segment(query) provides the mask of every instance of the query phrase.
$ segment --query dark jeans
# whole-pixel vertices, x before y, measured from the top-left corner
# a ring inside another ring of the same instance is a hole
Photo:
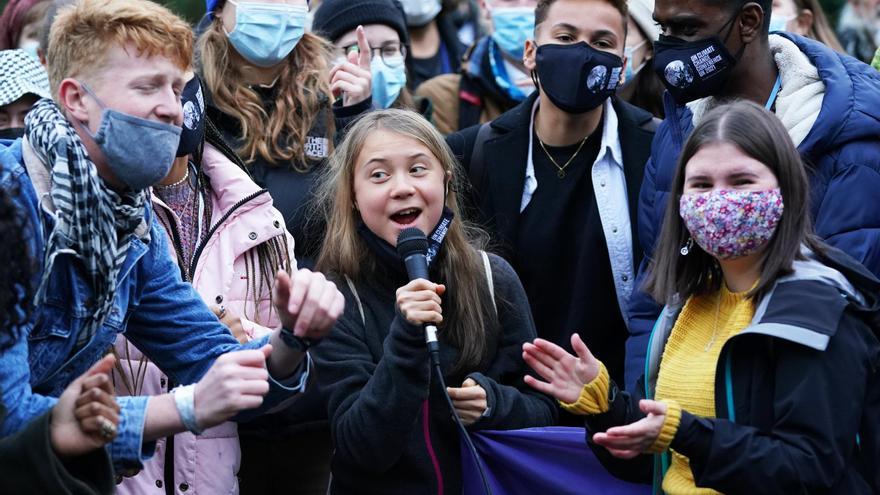
[[[330,463],[332,448],[329,429],[325,427],[321,429],[298,432],[293,436],[268,439],[263,436],[258,437],[244,433],[240,435],[242,455],[242,462],[239,474],[241,495],[270,495],[274,494],[295,495],[327,495],[330,476]]]

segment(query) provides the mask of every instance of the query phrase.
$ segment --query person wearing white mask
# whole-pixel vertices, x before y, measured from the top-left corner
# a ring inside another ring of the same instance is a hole
[[[480,39],[467,52],[463,60],[461,73],[437,76],[421,85],[415,94],[430,99],[434,108],[432,115],[435,125],[441,133],[449,134],[474,125],[491,121],[525,100],[535,89],[533,80],[523,64],[525,42],[533,37],[534,27],[534,11],[538,0],[480,0],[480,6],[492,33]]]
[[[841,53],[845,53],[844,49],[830,25],[821,5],[818,0],[774,0],[772,4],[772,11],[769,28],[769,32],[784,31],[814,39]]]
[[[204,83],[207,114],[224,139],[243,160],[254,182],[268,191],[294,240],[295,256],[299,266],[312,266],[324,228],[311,221],[308,205],[323,164],[349,122],[372,108],[370,56],[368,47],[334,66],[332,45],[320,37],[304,31],[310,6],[307,0],[206,0],[207,13],[198,42],[198,69]],[[239,429],[242,451],[240,475],[242,493],[324,494],[329,481],[330,439],[326,424],[326,407],[319,390],[314,389],[289,406],[270,417],[245,425]],[[295,484],[276,475],[296,464],[299,475]],[[357,41],[366,47],[366,39],[361,31]]]
[[[457,30],[452,20],[441,14],[442,8],[441,0],[400,0],[405,15],[411,42],[412,70],[408,85],[413,91],[423,82],[438,75],[458,72],[460,68],[460,60],[465,48],[458,38]]]
[[[628,0],[628,22],[625,47],[626,63],[624,72],[625,82],[618,91],[618,95],[627,102],[650,112],[656,117],[662,119],[664,115],[662,95],[665,89],[659,79],[650,68],[654,53],[653,44],[659,37],[660,30],[652,17],[654,6],[654,0]]]
[[[371,54],[372,93],[373,107],[377,109],[400,108],[415,110],[426,116],[430,115],[430,103],[425,99],[414,99],[407,86],[409,60],[408,37],[405,15],[399,0],[325,0],[315,15],[312,29],[315,33],[325,37],[334,44],[334,60],[343,60],[352,53],[359,53],[358,38],[358,27],[362,26]]]

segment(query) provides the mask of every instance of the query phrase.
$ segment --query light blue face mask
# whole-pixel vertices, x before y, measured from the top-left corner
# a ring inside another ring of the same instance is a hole
[[[391,66],[385,63],[381,57],[374,57],[371,62],[372,82],[372,98],[375,106],[384,109],[389,108],[398,98],[407,81],[404,58],[401,56],[388,60],[392,62]]]
[[[640,49],[643,45],[647,43],[647,39],[635,46],[631,47],[626,47],[624,52],[627,59],[625,69],[625,81],[629,82],[647,63],[647,59],[642,62],[638,68],[634,67],[633,57],[634,53]]]
[[[535,27],[535,20],[534,9],[525,7],[515,7],[511,8],[498,8],[491,11],[494,28],[492,38],[505,53],[519,60],[523,59],[525,42],[532,37]]]
[[[86,125],[82,125],[101,151],[110,169],[117,179],[133,190],[137,191],[147,189],[167,176],[173,164],[179,143],[181,127],[140,118],[107,108],[85,84],[81,83],[82,87],[103,108],[101,120],[97,133],[92,134]]]
[[[790,16],[782,16],[775,14],[771,14],[769,28],[769,32],[783,31],[787,31],[787,26],[790,21],[796,18],[794,15]]]
[[[252,2],[227,1],[236,7],[236,23],[233,31],[226,33],[229,40],[241,56],[258,67],[271,67],[283,60],[291,53],[304,34],[308,11],[307,6]]]
[[[412,27],[422,27],[430,23],[441,12],[442,8],[440,0],[400,0],[405,14],[407,26]]]

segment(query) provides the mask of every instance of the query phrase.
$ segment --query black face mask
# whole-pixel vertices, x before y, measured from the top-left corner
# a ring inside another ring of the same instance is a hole
[[[205,124],[205,103],[199,76],[195,75],[186,85],[181,95],[181,101],[183,113],[183,122],[179,145],[176,156],[180,157],[194,154],[201,146],[204,138]]]
[[[654,41],[654,55],[653,68],[676,102],[681,105],[692,101],[719,93],[727,81],[733,68],[741,57],[746,45],[743,45],[735,57],[731,55],[725,44],[733,30],[732,22],[739,18],[737,14],[720,29],[731,26],[723,42],[718,35],[690,42],[674,37],[660,35],[659,41]]]
[[[595,109],[614,93],[618,86],[623,68],[623,62],[621,58],[613,54],[594,49],[584,42],[570,45],[546,44],[537,48],[536,59],[537,83],[554,105],[567,113],[574,114],[581,114]]]
[[[0,139],[14,140],[20,138],[24,136],[25,128],[9,128],[0,130]]]

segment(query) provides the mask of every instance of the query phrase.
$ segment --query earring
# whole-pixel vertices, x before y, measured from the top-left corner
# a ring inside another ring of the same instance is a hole
[[[680,250],[680,254],[683,256],[687,256],[690,252],[693,246],[694,242],[692,237],[689,237],[688,241],[685,244]]]

